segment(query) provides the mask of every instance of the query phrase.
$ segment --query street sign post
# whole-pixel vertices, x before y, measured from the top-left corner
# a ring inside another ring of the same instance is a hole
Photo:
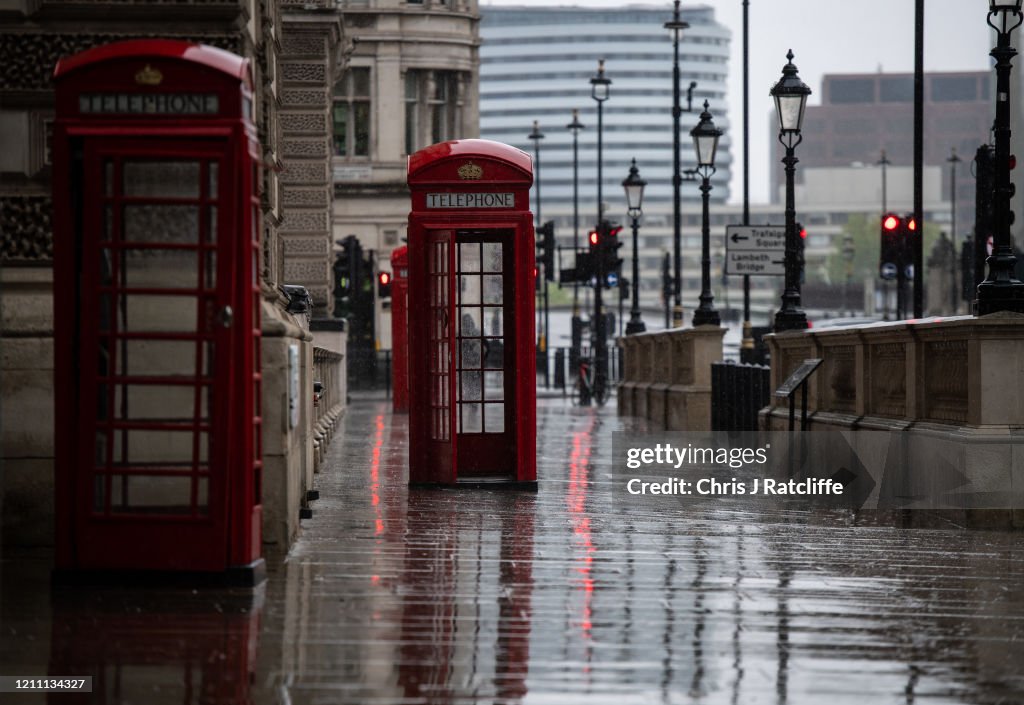
[[[749,226],[729,225],[726,230],[726,273],[730,275],[773,276],[783,276],[785,272],[785,226]]]

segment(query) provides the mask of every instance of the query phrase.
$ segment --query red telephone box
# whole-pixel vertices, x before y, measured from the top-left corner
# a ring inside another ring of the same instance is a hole
[[[260,252],[259,149],[252,120],[252,88],[248,61],[225,51],[181,41],[139,40],[104,45],[59,61],[55,70],[56,110],[53,143],[57,570],[160,570],[224,572],[242,582],[261,579],[261,470],[259,264]]]
[[[460,140],[433,145],[409,157],[408,178],[412,201],[408,234],[409,290],[410,484],[509,484],[536,490],[536,406],[533,304],[534,232],[528,198],[533,179],[530,156],[505,144],[483,140]]]
[[[401,246],[391,252],[392,281],[391,316],[392,346],[393,411],[397,413],[408,412],[409,408],[408,325],[408,246]]]

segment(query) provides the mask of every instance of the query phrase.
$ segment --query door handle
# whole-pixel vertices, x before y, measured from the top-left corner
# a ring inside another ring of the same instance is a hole
[[[218,316],[218,320],[222,328],[231,328],[233,321],[233,310],[230,305],[226,305],[220,309]]]

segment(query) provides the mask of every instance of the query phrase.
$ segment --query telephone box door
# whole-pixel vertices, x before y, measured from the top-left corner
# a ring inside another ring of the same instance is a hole
[[[457,472],[459,478],[514,478],[516,473],[515,404],[515,331],[510,322],[515,321],[513,275],[513,230],[459,230],[456,269],[458,276],[458,293],[456,301],[457,373],[456,405],[458,462]]]
[[[80,259],[80,343],[78,468],[76,494],[76,547],[81,564],[99,568],[223,569],[227,560],[226,468],[230,464],[226,407],[236,392],[230,383],[232,306],[232,202],[239,194],[229,193],[225,140],[146,140],[95,138],[86,140],[82,164],[83,199]]]
[[[429,231],[428,242],[427,273],[428,290],[427,295],[428,314],[426,320],[428,327],[429,355],[428,382],[430,413],[429,433],[431,472],[438,477],[450,476],[456,460],[453,438],[455,426],[454,419],[455,378],[452,373],[456,326],[454,305],[455,295],[455,260],[456,250],[454,232],[450,230]]]

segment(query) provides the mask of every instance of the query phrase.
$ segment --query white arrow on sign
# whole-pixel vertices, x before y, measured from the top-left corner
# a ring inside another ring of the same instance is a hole
[[[726,245],[728,251],[758,251],[762,252],[773,251],[784,252],[785,246],[785,226],[751,226],[729,225],[726,230]]]

